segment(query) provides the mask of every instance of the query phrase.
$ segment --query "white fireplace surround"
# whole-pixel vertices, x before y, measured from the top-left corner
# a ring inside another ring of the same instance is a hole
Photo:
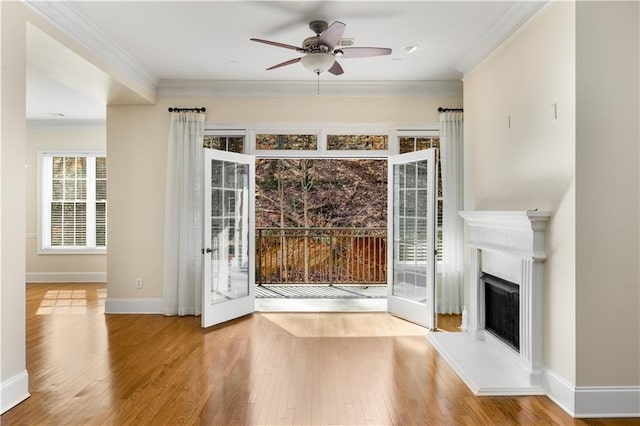
[[[542,381],[543,331],[543,299],[545,248],[545,229],[551,213],[528,209],[528,211],[464,211],[459,213],[467,224],[466,234],[467,266],[465,270],[465,282],[469,290],[468,310],[465,316],[465,333],[430,333],[427,337],[476,395],[527,395],[546,394]],[[519,353],[485,330],[484,289],[478,277],[484,272],[512,282],[520,286],[520,348]]]

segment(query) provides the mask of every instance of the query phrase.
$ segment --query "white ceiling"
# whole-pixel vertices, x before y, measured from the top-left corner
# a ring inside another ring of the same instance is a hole
[[[269,66],[300,56],[297,52],[250,41],[251,36],[299,46],[304,38],[314,35],[308,27],[310,20],[343,21],[347,26],[343,37],[355,39],[354,46],[388,47],[394,49],[391,55],[383,57],[339,59],[345,73],[339,77],[324,72],[319,80],[339,84],[351,82],[418,82],[438,80],[458,80],[536,11],[545,2],[499,1],[276,1],[72,1],[57,3],[56,8],[64,7],[66,21],[51,13],[52,7],[43,9],[42,2],[27,2],[35,9],[57,22],[73,35],[73,28],[82,28],[76,35],[80,39],[90,31],[94,46],[109,46],[134,69],[161,87],[166,82],[174,83],[201,80],[220,82],[259,81],[272,83],[315,81],[316,76],[297,64],[269,71],[264,70]],[[49,77],[47,61],[39,57],[41,38],[30,37],[29,114],[55,113],[50,105],[43,105],[51,93],[58,100],[64,98],[60,91],[70,84]],[[101,98],[86,88],[73,87],[69,97],[72,105],[81,103],[83,96],[102,106],[108,101],[109,93]],[[414,54],[407,54],[405,48],[414,45],[420,47]],[[87,116],[95,116],[95,105],[88,105]]]

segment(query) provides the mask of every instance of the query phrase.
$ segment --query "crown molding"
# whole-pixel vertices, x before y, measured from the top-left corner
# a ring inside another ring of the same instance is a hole
[[[27,6],[50,22],[67,35],[87,49],[95,56],[118,72],[126,79],[140,88],[142,92],[154,96],[160,79],[115,42],[97,27],[82,15],[66,1],[50,1],[22,0]]]
[[[462,97],[463,86],[461,81],[350,81],[330,82],[320,80],[319,85],[316,80],[310,79],[306,81],[232,81],[210,80],[161,80],[157,91],[158,97],[313,97],[317,96],[326,97]]]
[[[469,73],[514,33],[529,19],[551,0],[541,0],[537,1],[517,1],[512,3],[484,35],[477,40],[454,67],[465,75]]]

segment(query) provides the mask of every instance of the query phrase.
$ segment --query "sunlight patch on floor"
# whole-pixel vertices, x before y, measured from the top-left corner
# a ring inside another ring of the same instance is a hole
[[[76,290],[65,289],[61,290],[50,290],[46,292],[36,312],[36,315],[85,315],[87,312],[87,294],[86,290]],[[97,293],[98,305],[104,306],[104,302],[106,298],[106,289],[98,289]]]
[[[361,337],[417,336],[426,336],[427,329],[412,323],[392,316],[386,313],[356,313],[348,315],[336,315],[316,313],[263,313],[259,315],[297,337],[309,338],[314,337],[348,338]]]
[[[261,312],[387,312],[387,299],[292,299],[270,298],[257,298],[255,302],[255,310]]]

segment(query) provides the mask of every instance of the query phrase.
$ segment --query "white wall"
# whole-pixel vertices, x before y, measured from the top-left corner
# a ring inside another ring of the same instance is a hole
[[[554,2],[548,5],[469,74],[464,79],[465,137],[464,155],[465,159],[465,210],[550,210],[552,214],[547,233],[547,247],[548,259],[545,264],[544,313],[544,365],[570,383],[576,383],[575,288],[575,104],[575,17],[574,4],[569,2]],[[552,118],[552,104],[557,104],[557,121]]]
[[[2,70],[0,84],[2,94],[0,116],[1,129],[0,136],[0,192],[1,196],[0,215],[0,301],[1,308],[0,333],[0,412],[3,412],[28,397],[28,378],[26,369],[25,330],[25,291],[24,282],[25,260],[25,176],[24,172],[25,156],[25,78],[26,72],[25,51],[26,29],[25,20],[20,16],[21,4],[14,2],[0,2],[1,62]]]
[[[314,97],[310,98],[209,98],[178,99],[160,98],[155,106],[110,106],[107,110],[107,144],[109,191],[109,214],[108,289],[109,299],[158,299],[162,297],[164,195],[166,154],[169,119],[168,106],[203,106],[207,108],[207,122],[244,125],[259,123],[407,123],[437,123],[437,106],[461,107],[461,98],[334,98]],[[136,277],[144,278],[144,289],[134,289]]]
[[[35,126],[27,131],[26,138],[26,166],[27,174],[26,185],[27,189],[26,226],[26,270],[27,282],[40,282],[77,280],[84,281],[94,277],[106,276],[106,254],[74,255],[37,254],[38,209],[38,157],[40,151],[73,151],[83,150],[106,151],[106,127],[72,127],[60,126],[56,128]]]
[[[576,231],[577,245],[576,262],[577,384],[581,386],[640,386],[640,291],[638,271],[639,249],[639,167],[639,115],[640,7],[638,2],[579,2],[576,9],[577,25],[577,74]]]

